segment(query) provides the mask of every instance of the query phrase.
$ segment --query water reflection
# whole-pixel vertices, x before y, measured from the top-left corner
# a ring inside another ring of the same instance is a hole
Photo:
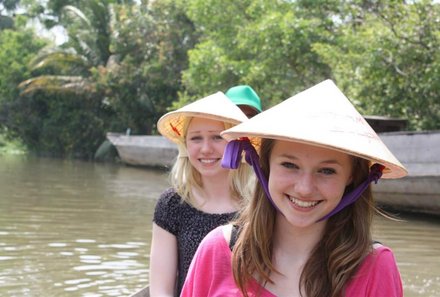
[[[0,157],[0,296],[126,296],[148,283],[148,258],[151,233],[151,219],[156,199],[167,186],[166,173],[120,166],[45,159]],[[379,218],[375,224],[374,238],[388,245],[394,250],[404,281],[405,296],[440,296],[439,234],[440,230],[440,219],[403,215],[405,222],[395,222]]]
[[[407,214],[403,216],[404,221],[399,222],[378,218],[376,221],[374,234],[376,239],[385,243],[393,249],[404,282],[405,296],[428,296],[433,297],[440,296],[440,239],[438,235],[440,230],[440,219],[427,216],[411,216]]]
[[[148,282],[147,275],[151,218],[155,200],[167,185],[165,173],[117,166],[45,159],[0,159],[0,207],[2,211],[0,217],[0,296],[124,296]]]

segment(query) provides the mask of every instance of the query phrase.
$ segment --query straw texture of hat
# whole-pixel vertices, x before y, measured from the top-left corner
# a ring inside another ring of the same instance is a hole
[[[276,139],[303,143],[333,149],[366,159],[372,163],[378,163],[386,167],[381,178],[399,178],[407,175],[407,170],[388,149],[371,127],[355,108],[348,99],[331,80],[326,80],[290,98],[244,122],[221,133],[225,139],[231,140],[243,137],[249,137],[254,146],[258,147],[262,138]]]
[[[190,118],[195,117],[221,121],[235,125],[248,119],[244,113],[222,92],[217,92],[187,105],[177,110],[167,113],[160,118],[157,124],[158,130],[165,137],[178,144],[182,144],[184,141],[184,130]]]

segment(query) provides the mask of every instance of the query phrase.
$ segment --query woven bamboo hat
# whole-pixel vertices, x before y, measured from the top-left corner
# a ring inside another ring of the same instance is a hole
[[[254,146],[259,147],[262,138],[276,139],[303,143],[332,149],[369,160],[371,164],[378,163],[384,166],[382,178],[399,178],[407,175],[407,170],[388,149],[376,133],[345,96],[331,80],[326,80],[290,98],[244,122],[221,133],[228,141],[242,137],[248,137]]]
[[[248,120],[245,114],[227,97],[221,92],[217,92],[187,105],[174,111],[167,113],[160,118],[157,124],[158,130],[161,134],[175,143],[180,144],[184,142],[185,132],[184,130],[190,118],[197,117],[220,121],[234,125],[244,121]]]

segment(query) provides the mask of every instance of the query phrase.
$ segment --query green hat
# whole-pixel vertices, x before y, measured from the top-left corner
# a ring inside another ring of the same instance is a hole
[[[258,95],[257,94],[250,86],[246,85],[239,85],[233,87],[228,90],[225,94],[231,101],[237,105],[245,105],[249,106],[253,108],[259,112],[262,112],[261,101]]]

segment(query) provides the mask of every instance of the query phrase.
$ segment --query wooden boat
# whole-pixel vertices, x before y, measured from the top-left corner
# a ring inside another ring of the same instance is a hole
[[[374,195],[379,204],[388,206],[400,211],[405,211],[440,215],[440,131],[409,132],[401,131],[400,132],[378,133],[381,139],[408,170],[409,174],[405,178],[394,180],[381,179],[373,188]]]
[[[176,144],[173,143],[164,137],[163,136],[145,135],[129,135],[109,132],[106,136],[109,141],[116,147],[119,156],[122,162],[129,165],[137,166],[160,167],[168,168],[172,166],[178,153]]]

